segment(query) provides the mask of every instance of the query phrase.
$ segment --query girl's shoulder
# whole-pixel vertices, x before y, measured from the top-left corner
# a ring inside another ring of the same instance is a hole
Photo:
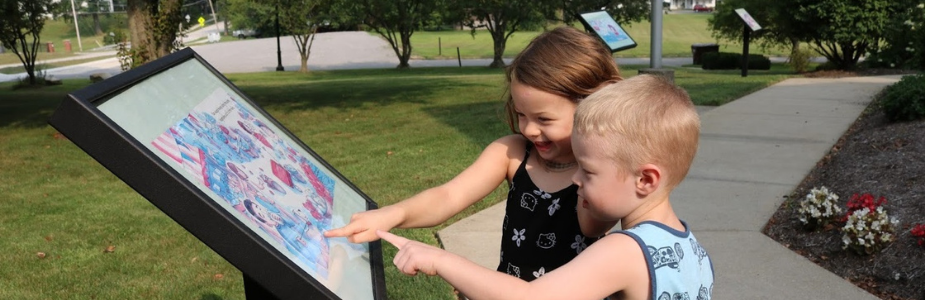
[[[527,145],[529,141],[521,135],[517,134],[512,134],[496,139],[492,144],[502,149],[510,159],[518,160],[522,160],[526,153],[527,149]]]
[[[492,156],[499,158],[503,155],[507,162],[507,178],[511,179],[522,162],[526,155],[528,140],[521,135],[517,134],[512,134],[500,138],[491,143],[486,150],[486,152],[493,152]]]

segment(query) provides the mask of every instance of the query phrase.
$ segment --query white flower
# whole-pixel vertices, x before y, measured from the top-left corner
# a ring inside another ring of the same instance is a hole
[[[891,69],[893,67],[895,67],[895,65],[896,64],[892,63],[890,65]]]
[[[881,62],[882,62],[882,59],[877,58],[879,59],[876,61]]]
[[[906,25],[908,25],[911,26],[915,24],[910,20],[906,20],[904,23]]]
[[[919,4],[917,7],[921,9],[921,8],[925,8],[925,4]]]
[[[844,235],[843,236],[843,242],[845,246],[846,246],[850,245],[851,241],[850,237],[846,234]]]
[[[884,242],[888,242],[892,241],[892,235],[888,232],[881,234],[881,241]]]
[[[524,237],[525,229],[518,230],[515,228],[514,230],[513,228],[514,235],[512,236],[512,240],[516,242],[518,247],[521,245],[521,241],[525,240],[525,235]]]

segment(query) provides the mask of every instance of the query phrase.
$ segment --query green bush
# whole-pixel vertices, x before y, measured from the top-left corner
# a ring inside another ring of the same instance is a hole
[[[921,119],[925,118],[925,74],[921,74],[905,76],[898,82],[886,88],[881,103],[882,107],[887,118],[892,121],[908,121]]]
[[[702,55],[702,69],[707,70],[721,70],[740,69],[742,55],[740,54],[723,52],[709,52]],[[755,70],[769,70],[771,65],[769,59],[761,55],[750,54],[748,58],[748,68]]]
[[[807,49],[801,48],[790,54],[790,69],[793,69],[794,72],[800,73],[804,73],[809,66],[809,62],[813,57],[813,51]]]

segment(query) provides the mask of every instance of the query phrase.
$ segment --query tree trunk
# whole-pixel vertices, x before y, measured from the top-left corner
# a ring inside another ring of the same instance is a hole
[[[402,47],[401,53],[399,57],[400,62],[397,68],[401,69],[405,69],[410,68],[409,61],[412,51],[412,47],[410,41],[411,31],[404,31],[399,33],[401,41],[401,49]]]
[[[506,41],[503,27],[499,26],[494,29],[498,32],[491,32],[492,37],[493,41],[493,60],[489,67],[494,68],[502,68],[506,65],[503,60],[503,56],[506,46]]]
[[[132,46],[132,65],[137,66],[167,55],[175,49],[174,42],[182,24],[181,8],[184,0],[128,0],[127,12]]]
[[[99,14],[98,12],[93,12],[92,15],[92,17],[94,25],[94,29],[95,35],[99,35],[103,33],[100,25]]]

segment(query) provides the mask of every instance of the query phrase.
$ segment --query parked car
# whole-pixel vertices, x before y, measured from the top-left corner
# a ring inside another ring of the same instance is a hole
[[[713,7],[709,7],[705,5],[700,4],[696,4],[695,6],[694,4],[693,11],[696,12],[711,12],[714,10]]]
[[[253,29],[241,29],[237,30],[233,30],[232,35],[240,39],[245,39],[249,37],[257,37],[259,36],[259,32]]]

